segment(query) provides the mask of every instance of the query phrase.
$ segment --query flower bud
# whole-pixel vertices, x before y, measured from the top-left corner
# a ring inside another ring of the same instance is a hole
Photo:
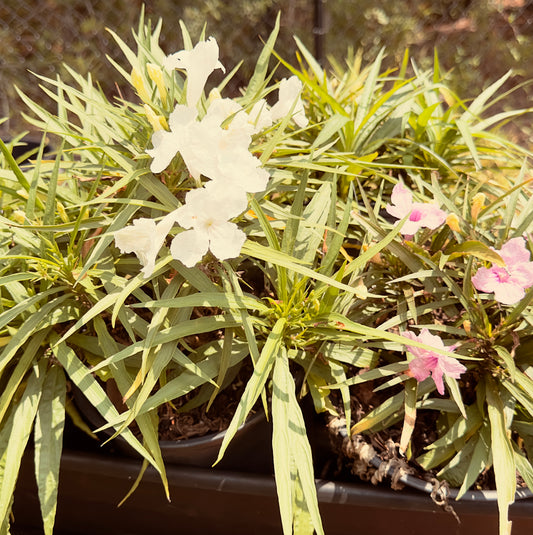
[[[481,193],[477,193],[473,198],[472,201],[471,216],[474,224],[477,220],[478,216],[484,205],[485,199],[485,194]]]
[[[166,129],[168,130],[168,125],[165,117],[155,114],[151,107],[147,104],[144,104],[145,113],[147,118],[151,125],[155,132],[156,131]]]
[[[59,201],[57,201],[56,205],[58,214],[61,219],[64,223],[69,223],[69,218],[65,208],[63,204]]]
[[[139,70],[134,67],[131,73],[131,78],[132,84],[136,90],[140,98],[146,103],[151,102],[151,99],[146,88],[143,78]]]
[[[160,97],[163,107],[165,107],[167,103],[167,92],[164,81],[163,76],[162,69],[157,65],[150,63],[146,64],[148,74],[151,80],[156,84]]]
[[[213,88],[210,92],[208,98],[210,104],[214,101],[222,98],[222,96],[220,92],[217,88]]]
[[[461,231],[459,223],[459,219],[457,215],[454,213],[452,213],[447,216],[446,221],[446,222],[450,229],[454,231],[459,232]]]
[[[20,210],[14,210],[11,215],[12,219],[15,223],[22,225],[26,223],[26,215],[24,211]]]

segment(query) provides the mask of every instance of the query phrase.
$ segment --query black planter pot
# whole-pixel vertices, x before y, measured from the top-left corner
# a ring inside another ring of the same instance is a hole
[[[235,470],[247,472],[271,472],[273,468],[273,463],[270,443],[272,430],[263,410],[259,410],[256,414],[250,416],[243,425],[239,427],[220,462],[216,464],[216,469]],[[159,442],[162,456],[166,464],[177,464],[195,467],[210,468],[216,460],[225,435],[225,431],[215,433],[210,433],[204,436],[175,441],[163,440]],[[104,425],[105,421],[96,409],[77,388],[73,389],[75,403],[92,428],[96,429]],[[113,448],[129,457],[139,458],[139,455],[122,437],[118,436],[110,442]],[[105,440],[113,435],[109,429],[101,433]]]
[[[93,535],[97,533],[111,533],[115,535],[145,535],[155,533],[182,533],[188,535],[214,533],[218,535],[241,534],[273,535],[281,533],[274,477],[264,474],[249,474],[189,467],[167,466],[171,502],[166,501],[159,477],[154,470],[147,470],[139,487],[121,507],[116,507],[138,474],[140,463],[136,460],[89,452],[66,451],[62,459],[56,527],[56,535]],[[358,484],[340,483],[318,480],[317,486],[321,512],[326,535],[366,534],[423,535],[498,535],[498,516],[496,503],[490,499],[462,500],[453,504],[461,523],[434,504],[426,494],[411,490],[395,491]],[[32,458],[28,456],[24,461],[20,474],[15,498],[13,535],[34,535],[41,525]],[[533,500],[520,500],[511,507],[510,516],[513,522],[513,535],[530,535],[533,531]]]
[[[30,157],[26,157],[19,163],[23,164],[28,163],[31,159],[36,157],[37,152],[41,144],[41,139],[36,139],[22,138],[19,144],[13,147],[12,154],[15,159],[19,159],[23,156],[31,155]],[[51,151],[51,146],[47,144],[44,148],[43,157],[47,157]],[[7,144],[12,140],[7,139],[3,141]]]

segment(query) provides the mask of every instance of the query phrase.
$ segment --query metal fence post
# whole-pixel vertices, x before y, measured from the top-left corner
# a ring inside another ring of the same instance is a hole
[[[314,39],[314,55],[320,65],[324,66],[325,58],[325,36],[326,32],[325,25],[325,15],[324,17],[326,0],[314,0],[314,25],[313,29]]]

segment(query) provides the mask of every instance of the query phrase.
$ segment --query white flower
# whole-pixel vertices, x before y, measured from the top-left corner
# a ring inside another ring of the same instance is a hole
[[[232,147],[228,145],[227,149],[218,153],[217,170],[216,176],[212,177],[218,182],[226,184],[228,188],[239,188],[251,193],[265,191],[270,174],[261,167],[261,162],[248,151],[236,145]]]
[[[196,265],[209,250],[220,260],[237,257],[246,239],[246,235],[236,225],[228,220],[242,213],[247,207],[247,200],[245,192],[241,189],[229,189],[225,185],[214,182],[209,182],[206,187],[190,191],[186,196],[185,205],[176,210],[176,219],[180,225],[188,230],[177,235],[172,241],[170,251],[173,258],[179,260],[188,267]]]
[[[284,117],[293,109],[292,114],[292,119],[301,129],[308,125],[308,120],[305,114],[303,103],[300,97],[303,85],[296,75],[289,78],[281,80],[279,90],[278,102],[272,107],[270,111],[272,119],[275,121]]]
[[[169,125],[170,131],[162,130],[156,130],[152,136],[152,142],[153,148],[145,150],[153,159],[151,163],[150,168],[153,173],[159,173],[165,170],[169,165],[178,152],[181,152],[182,147],[186,146],[187,130],[188,126],[195,122],[197,111],[193,108],[181,105],[177,105],[173,112],[169,115]]]
[[[272,126],[273,122],[272,114],[269,108],[265,99],[259,99],[248,113],[249,117],[248,122],[253,125],[254,128],[253,133],[257,133],[266,128]]]
[[[145,218],[140,218],[133,221],[133,224],[113,233],[116,245],[122,253],[135,253],[139,260],[143,266],[142,272],[146,278],[151,276],[154,270],[157,256],[170,230],[176,221],[177,214],[177,210],[166,215],[158,224],[153,219]]]
[[[257,192],[265,190],[269,175],[261,166],[261,162],[249,152],[248,148],[253,130],[247,115],[239,105],[227,99],[219,99],[214,101],[201,121],[196,121],[196,109],[178,104],[169,117],[170,131],[156,131],[152,137],[153,149],[148,149],[147,153],[153,157],[150,169],[156,174],[166,169],[176,154],[180,153],[191,175],[198,183],[201,175],[216,181],[224,182],[229,188],[238,188],[248,192]],[[222,128],[221,124],[231,115],[235,115],[227,128]]]
[[[225,72],[225,69],[218,59],[219,53],[218,45],[215,38],[211,37],[206,41],[201,41],[191,50],[183,50],[167,56],[163,64],[167,70],[178,69],[187,70],[187,105],[193,108],[197,104],[204,89],[207,79],[212,72],[218,68]]]

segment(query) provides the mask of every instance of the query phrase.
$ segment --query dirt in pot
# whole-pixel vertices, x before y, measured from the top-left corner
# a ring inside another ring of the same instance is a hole
[[[208,385],[181,398],[174,403],[166,403],[159,408],[159,434],[160,440],[169,440],[173,441],[203,436],[210,433],[218,433],[228,428],[249,379],[254,371],[251,363],[245,363],[236,370],[228,370],[228,375],[225,382],[229,383],[227,387],[220,390],[210,405],[209,400],[214,389],[213,385]]]
[[[424,410],[417,410],[416,423],[410,445],[411,453],[409,460],[398,451],[403,422],[401,417],[388,427],[372,434],[357,434],[350,437],[346,429],[346,421],[342,412],[342,399],[335,392],[332,396],[340,417],[327,416],[327,427],[333,456],[324,465],[320,474],[322,478],[350,481],[356,480],[369,481],[373,484],[391,486],[398,489],[404,486],[400,478],[407,473],[435,485],[439,485],[437,475],[440,468],[426,470],[416,462],[416,458],[426,451],[426,447],[440,437],[439,428],[441,424],[438,411]],[[376,407],[380,405],[385,398],[382,391],[375,392],[376,383],[367,382],[352,389],[350,401],[353,421],[358,421]],[[482,472],[472,486],[470,490],[496,490],[493,470],[489,468]],[[517,488],[525,487],[524,481],[517,475]],[[377,457],[383,462],[378,468],[371,461]]]

